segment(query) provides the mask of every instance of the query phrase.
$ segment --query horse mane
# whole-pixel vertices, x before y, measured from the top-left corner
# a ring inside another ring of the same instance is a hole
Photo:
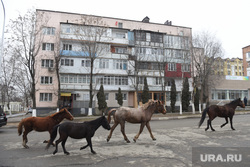
[[[145,110],[149,108],[153,103],[154,105],[154,102],[151,98],[147,103],[143,104],[142,109]]]
[[[238,103],[240,100],[240,98],[238,98],[228,103],[228,105]]]
[[[51,114],[50,117],[52,117],[52,118],[61,114],[64,112],[65,112],[65,108],[62,109],[58,112]]]

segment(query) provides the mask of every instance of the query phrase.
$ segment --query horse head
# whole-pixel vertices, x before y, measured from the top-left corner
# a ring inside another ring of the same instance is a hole
[[[155,101],[155,103],[157,111],[163,114],[166,114],[166,110],[165,106],[163,102],[159,100]]]
[[[102,116],[102,124],[101,124],[104,129],[110,130],[111,128],[108,121],[105,116]]]
[[[238,99],[239,103],[238,101],[238,106],[243,107],[241,108],[245,108],[245,105],[241,99],[241,98]]]
[[[68,108],[64,108],[62,109],[58,112],[62,112],[64,117],[65,118],[69,120],[73,120],[74,118],[71,113],[66,109]]]

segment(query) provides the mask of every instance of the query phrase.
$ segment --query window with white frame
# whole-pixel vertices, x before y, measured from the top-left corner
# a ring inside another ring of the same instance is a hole
[[[43,30],[43,34],[46,35],[55,35],[55,28],[53,27],[44,27]]]
[[[109,100],[109,93],[104,93],[105,97],[105,100]]]
[[[115,47],[115,53],[124,54],[128,53],[127,52],[127,48],[117,47]]]
[[[128,64],[127,60],[118,60],[114,59],[113,61],[113,65],[114,69],[127,70],[127,66]]]
[[[52,101],[52,93],[40,93],[40,101]]]
[[[249,59],[250,59],[250,52],[247,52],[246,54],[246,58]]]
[[[41,76],[41,84],[52,84],[53,80],[52,77],[48,76]]]
[[[182,68],[182,72],[190,72],[190,64],[182,64],[181,67]]]
[[[161,85],[162,83],[162,78],[158,77],[156,77],[155,80],[155,84],[157,85]]]
[[[99,59],[99,68],[106,69],[110,68],[109,67],[109,59]]]
[[[176,71],[176,63],[168,63],[168,71]]]
[[[54,65],[54,61],[51,59],[42,59],[41,62],[41,67],[53,67]]]
[[[64,66],[74,66],[74,60],[72,59],[61,59],[61,65]]]
[[[63,83],[73,83],[77,84],[75,83],[84,84],[89,84],[90,82],[90,75],[83,74],[81,75],[73,75],[61,74],[60,77],[60,82]],[[95,83],[95,77],[93,77],[93,83]]]
[[[123,23],[119,22],[118,23],[118,28],[123,28]]]
[[[50,51],[54,51],[54,43],[43,43],[42,46],[42,50]]]
[[[82,66],[83,67],[91,67],[91,60],[82,60],[82,64],[81,62]]]
[[[115,35],[116,38],[125,39],[126,35],[125,37],[125,33],[121,32],[116,32]]]
[[[63,50],[72,50],[72,44],[63,44]]]
[[[127,100],[127,93],[123,93],[122,92],[123,100]],[[115,95],[115,100],[117,100],[118,94],[117,92]]]

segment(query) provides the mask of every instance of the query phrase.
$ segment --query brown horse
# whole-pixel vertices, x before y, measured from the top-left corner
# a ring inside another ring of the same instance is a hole
[[[18,126],[18,131],[19,137],[22,133],[23,129],[24,126],[23,139],[23,145],[25,148],[29,148],[26,144],[28,141],[27,137],[28,133],[32,131],[33,130],[40,132],[47,131],[51,134],[54,126],[58,124],[65,118],[69,120],[73,120],[73,117],[69,111],[65,108],[63,108],[58,112],[46,117],[29,117],[21,120],[21,121]]]
[[[134,137],[134,143],[139,137],[139,136],[143,130],[144,126],[146,125],[152,139],[155,140],[156,140],[151,131],[150,125],[149,122],[150,121],[152,116],[155,111],[162,112],[160,113],[166,114],[166,110],[164,104],[160,101],[151,101],[153,100],[150,101],[140,108],[133,108],[125,107],[121,107],[117,109],[111,109],[108,113],[108,120],[110,123],[111,117],[111,115],[113,112],[114,124],[111,129],[109,136],[107,138],[107,142],[109,141],[112,135],[112,133],[118,124],[120,124],[121,128],[121,131],[124,137],[124,140],[128,143],[130,142],[127,137],[124,130],[125,126],[125,121],[132,123],[141,123],[140,129],[138,134]]]
[[[208,114],[209,118],[207,122],[207,127],[205,130],[206,132],[209,128],[210,125],[211,130],[214,131],[215,131],[213,128],[211,123],[214,118],[219,117],[224,117],[226,121],[227,122],[223,124],[222,123],[221,128],[225,126],[228,122],[228,118],[230,119],[231,129],[234,130],[235,130],[233,126],[232,121],[235,111],[236,107],[239,106],[243,108],[245,108],[245,106],[243,102],[242,102],[240,98],[239,98],[235,100],[230,102],[230,103],[223,105],[225,106],[212,105],[208,107],[203,111],[201,119],[199,123],[199,128],[205,120],[206,114]]]

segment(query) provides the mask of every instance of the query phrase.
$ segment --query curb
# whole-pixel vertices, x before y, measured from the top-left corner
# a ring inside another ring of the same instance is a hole
[[[156,114],[152,116],[151,120],[153,121],[157,121],[157,120],[161,121],[168,120],[177,120],[181,119],[196,118],[200,118],[201,116],[201,114],[199,112],[198,114],[194,114],[182,115],[176,114],[176,116],[168,116],[160,114],[158,115]],[[8,119],[7,125],[6,125],[0,128],[2,128],[6,127],[7,128],[17,128],[18,124],[23,118],[20,117],[22,116],[17,116],[15,117],[9,117]],[[75,119],[73,119],[77,122],[80,122],[92,120],[100,116],[87,116],[85,117],[75,117]],[[246,112],[240,111],[238,112],[236,112],[235,115],[241,115],[250,114],[250,111],[244,111]],[[15,120],[9,120],[10,119],[14,118],[13,119]],[[110,122],[113,123],[113,120]]]

